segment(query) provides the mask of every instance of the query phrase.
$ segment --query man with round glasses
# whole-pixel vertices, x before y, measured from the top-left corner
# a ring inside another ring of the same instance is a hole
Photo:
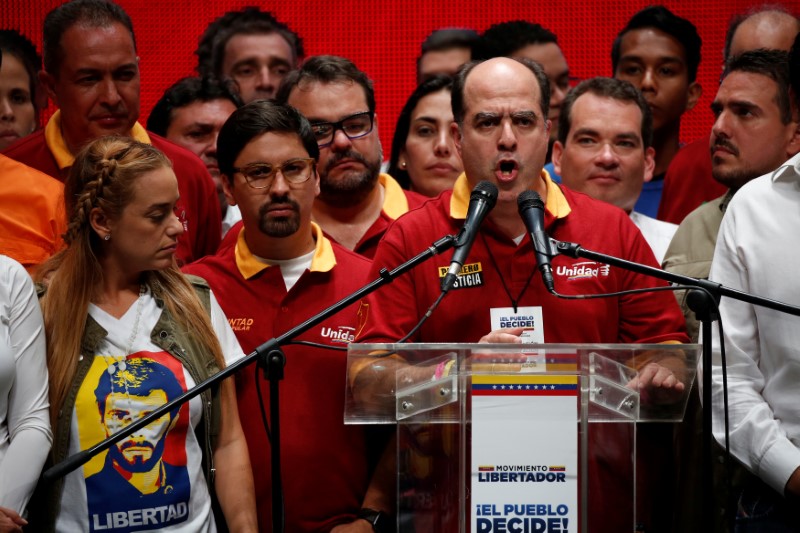
[[[311,58],[285,78],[276,96],[278,102],[287,103],[299,110],[310,121],[320,152],[319,164],[320,194],[314,204],[313,217],[328,237],[345,247],[369,258],[373,256],[379,240],[392,221],[409,210],[422,204],[427,199],[418,194],[403,190],[393,178],[380,172],[382,160],[382,150],[378,133],[374,93],[371,80],[348,59],[334,56],[317,56]]]
[[[231,246],[223,246],[217,254],[187,266],[184,271],[204,277],[219,296],[218,300],[244,351],[249,353],[266,340],[279,335],[364,285],[370,261],[327,239],[311,218],[312,206],[321,188],[316,164],[320,154],[317,137],[307,120],[290,106],[257,100],[235,111],[220,130],[217,155],[227,201],[240,207],[243,225]],[[378,483],[371,484],[370,456],[381,449],[382,442],[369,437],[364,427],[343,425],[345,392],[346,352],[297,346],[284,347],[287,360],[281,395],[283,406],[290,406],[292,416],[283,418],[281,431],[286,531],[300,532],[321,531],[362,520],[357,516],[374,517],[390,510]],[[270,444],[262,424],[253,367],[236,376],[237,397],[252,462],[260,525],[263,530],[271,521],[271,491]],[[343,347],[354,338],[353,319],[356,309],[352,307],[312,328],[298,339],[333,347]],[[268,405],[268,384],[260,381],[261,395]],[[309,456],[325,468],[309,470]],[[354,125],[346,123],[340,126],[352,134]]]

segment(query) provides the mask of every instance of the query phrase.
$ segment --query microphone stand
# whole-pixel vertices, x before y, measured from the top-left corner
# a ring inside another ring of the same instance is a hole
[[[456,240],[453,235],[448,235],[435,242],[424,251],[390,271],[385,268],[381,269],[378,278],[281,335],[266,341],[245,357],[225,368],[116,433],[91,447],[75,454],[45,471],[40,479],[45,483],[51,483],[66,475],[131,434],[168,413],[172,412],[207,389],[218,384],[227,377],[260,359],[264,362],[270,385],[270,412],[272,424],[271,454],[272,476],[272,532],[277,533],[282,532],[284,527],[282,486],[280,464],[279,383],[283,376],[283,367],[287,360],[280,348],[311,328],[398,277],[426,260],[455,246]]]
[[[585,258],[677,284],[695,287],[705,290],[691,290],[687,302],[702,323],[702,334],[703,392],[702,396],[703,410],[703,461],[705,466],[703,478],[703,493],[709,498],[714,498],[712,470],[712,430],[711,389],[712,345],[712,323],[719,318],[716,314],[709,295],[718,303],[722,296],[768,308],[796,316],[800,316],[800,307],[742,292],[705,279],[700,279],[673,273],[657,268],[633,262],[582,248],[579,244],[559,241],[550,238],[550,250],[553,256],[560,254],[575,258]],[[714,531],[714,521],[707,507],[704,513],[705,531]]]

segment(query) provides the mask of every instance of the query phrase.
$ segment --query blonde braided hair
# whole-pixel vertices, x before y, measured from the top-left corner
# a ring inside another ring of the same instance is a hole
[[[53,420],[68,391],[76,369],[89,304],[97,295],[103,276],[102,268],[98,258],[103,252],[100,238],[90,224],[92,209],[100,208],[108,218],[119,218],[124,208],[134,199],[136,178],[147,172],[164,167],[171,167],[171,162],[156,148],[125,137],[104,137],[91,142],[78,153],[65,183],[65,211],[68,217],[67,233],[63,236],[68,246],[45,263],[36,274],[37,279],[48,284],[48,291],[41,301],[45,324],[50,384],[51,412]]]
[[[69,220],[66,242],[68,246],[44,264],[37,274],[37,279],[48,284],[48,290],[41,300],[45,325],[50,391],[51,420],[55,428],[60,410],[71,387],[77,368],[89,305],[97,296],[101,288],[104,272],[98,257],[106,253],[99,237],[90,224],[90,215],[93,209],[102,209],[106,217],[118,219],[125,207],[135,199],[137,178],[150,171],[173,166],[167,157],[154,147],[124,137],[105,137],[93,141],[78,154],[65,184],[65,202]],[[141,272],[142,282],[150,286],[155,296],[161,299],[174,318],[177,326],[197,340],[209,356],[214,358],[221,369],[225,365],[222,351],[207,313],[191,285],[173,262],[170,268]]]

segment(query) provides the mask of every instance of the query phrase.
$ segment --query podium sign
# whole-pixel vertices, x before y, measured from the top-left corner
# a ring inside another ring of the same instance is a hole
[[[471,384],[472,406],[472,434],[471,501],[472,531],[483,533],[502,531],[567,531],[578,523],[578,428],[575,422],[579,414],[578,375],[474,375]]]
[[[635,531],[637,523],[650,521],[653,502],[667,503],[649,480],[658,479],[658,468],[667,463],[658,457],[670,445],[662,438],[657,450],[651,450],[646,429],[637,443],[637,428],[641,422],[680,422],[695,375],[699,345],[616,345],[352,344],[349,351],[346,424],[397,424],[397,531],[497,533],[517,532],[542,533]],[[653,363],[670,370],[683,386],[669,391],[642,388],[639,371]],[[669,424],[641,424],[656,427],[656,432],[670,429]],[[637,459],[637,448],[643,448],[647,461]]]

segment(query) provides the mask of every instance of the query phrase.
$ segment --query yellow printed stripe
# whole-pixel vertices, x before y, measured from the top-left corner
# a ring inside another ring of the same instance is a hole
[[[562,375],[538,375],[517,374],[513,375],[473,375],[472,382],[476,384],[556,384],[577,385],[578,380],[578,376],[574,375],[560,376]]]

